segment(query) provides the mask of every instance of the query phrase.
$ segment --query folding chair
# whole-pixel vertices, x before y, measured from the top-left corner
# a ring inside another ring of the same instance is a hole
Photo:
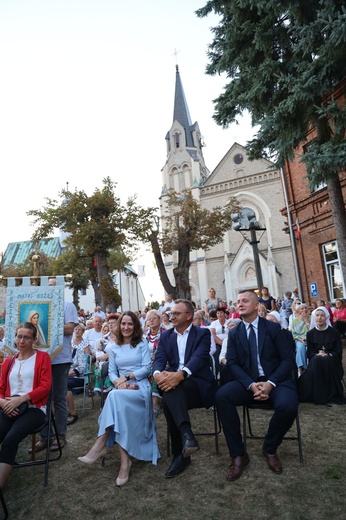
[[[1,487],[0,489],[0,500],[4,513],[4,520],[7,520],[8,518],[8,511],[7,507],[2,491]]]
[[[197,432],[193,431],[195,436],[214,436],[215,448],[216,454],[219,455],[219,447],[218,436],[221,432],[222,428],[220,419],[219,418],[218,411],[216,405],[212,405],[213,417],[213,429],[210,431]],[[216,381],[217,381],[217,377],[215,360],[213,356],[210,356],[210,368],[213,374]],[[170,441],[170,437],[169,432],[167,427],[167,456],[170,456],[171,452]]]
[[[90,390],[90,395],[92,404],[88,409],[94,409],[94,403],[91,380],[92,382],[92,355],[85,354],[86,362],[86,366],[85,371],[83,377],[83,384],[79,387],[74,387],[71,394],[76,395],[83,392],[82,405],[82,417],[84,414],[86,409],[86,398],[88,390]]]
[[[250,410],[266,410],[273,411],[273,407],[271,405],[264,402],[259,403],[254,403],[250,405],[243,405],[243,438],[244,448],[246,452],[246,439],[263,439],[266,437],[263,435],[257,435],[253,434],[251,425],[250,414]],[[283,440],[288,440],[297,441],[298,443],[299,459],[300,463],[303,463],[303,459],[302,444],[300,424],[299,417],[299,412],[298,412],[295,420],[296,428],[296,432],[297,432],[295,436],[286,435]],[[247,426],[248,428],[248,434],[247,431]]]
[[[103,408],[105,399],[104,396],[104,382],[107,377],[108,377],[109,363],[108,361],[104,361],[101,367],[101,408]]]
[[[48,483],[48,479],[49,463],[57,460],[61,458],[62,454],[62,450],[56,426],[54,415],[52,408],[52,392],[51,390],[47,403],[46,419],[44,424],[33,432],[32,433],[32,449],[31,451],[32,457],[30,461],[19,462],[15,462],[12,468],[18,468],[39,465],[45,465],[44,480],[44,487],[47,487]],[[36,445],[36,434],[40,433],[40,432],[47,427],[48,432],[46,453],[44,459],[36,460],[35,443]],[[58,448],[57,455],[52,457],[50,455],[51,427],[53,428],[54,434],[58,444]]]

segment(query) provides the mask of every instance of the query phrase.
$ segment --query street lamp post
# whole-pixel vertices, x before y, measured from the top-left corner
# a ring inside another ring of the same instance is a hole
[[[243,236],[249,243],[252,246],[254,259],[254,263],[259,294],[260,294],[263,287],[263,280],[260,262],[258,246],[259,240],[257,240],[256,231],[265,231],[267,228],[262,228],[259,222],[255,218],[255,214],[252,210],[246,209],[236,213],[232,213],[231,218],[233,222],[232,228],[236,231],[241,232]],[[247,230],[250,232],[250,241],[246,235]]]

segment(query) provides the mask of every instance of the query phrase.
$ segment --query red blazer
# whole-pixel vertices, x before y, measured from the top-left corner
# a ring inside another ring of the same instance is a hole
[[[33,390],[27,394],[30,396],[30,402],[38,408],[45,405],[52,385],[52,372],[50,356],[45,352],[37,350],[35,364],[34,373]],[[13,358],[13,355],[4,361],[1,368],[0,389],[0,398],[11,397],[11,391],[9,379],[9,376],[13,367],[13,362],[9,371],[8,368]]]

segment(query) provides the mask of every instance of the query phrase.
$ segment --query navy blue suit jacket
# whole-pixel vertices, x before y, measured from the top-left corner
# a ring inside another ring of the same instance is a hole
[[[288,337],[279,325],[263,318],[259,317],[258,326],[258,346],[260,362],[264,372],[265,377],[277,386],[283,384],[295,388],[295,383],[291,373],[295,368],[295,363],[294,352]],[[254,382],[250,374],[250,350],[246,331],[246,327],[243,322],[229,331],[227,350],[227,363],[233,380],[239,381],[246,389]]]
[[[209,354],[211,341],[209,328],[200,328],[192,325],[188,336],[185,353],[184,364],[191,372],[191,377],[197,383],[203,403],[205,407],[210,407],[213,403],[216,385],[210,366],[210,358]],[[152,369],[153,373],[157,370],[161,372],[165,370],[173,372],[178,371],[179,365],[179,355],[177,343],[177,335],[172,328],[161,334]]]

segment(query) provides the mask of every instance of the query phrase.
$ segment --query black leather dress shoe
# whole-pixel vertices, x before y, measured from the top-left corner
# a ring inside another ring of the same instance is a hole
[[[194,453],[199,450],[199,446],[194,436],[190,434],[184,434],[182,440],[182,455],[184,458],[189,457]]]
[[[181,454],[174,456],[168,469],[166,473],[165,472],[165,477],[170,478],[176,477],[177,476],[181,474],[186,468],[188,466],[192,463],[189,457],[188,458],[184,458]]]

